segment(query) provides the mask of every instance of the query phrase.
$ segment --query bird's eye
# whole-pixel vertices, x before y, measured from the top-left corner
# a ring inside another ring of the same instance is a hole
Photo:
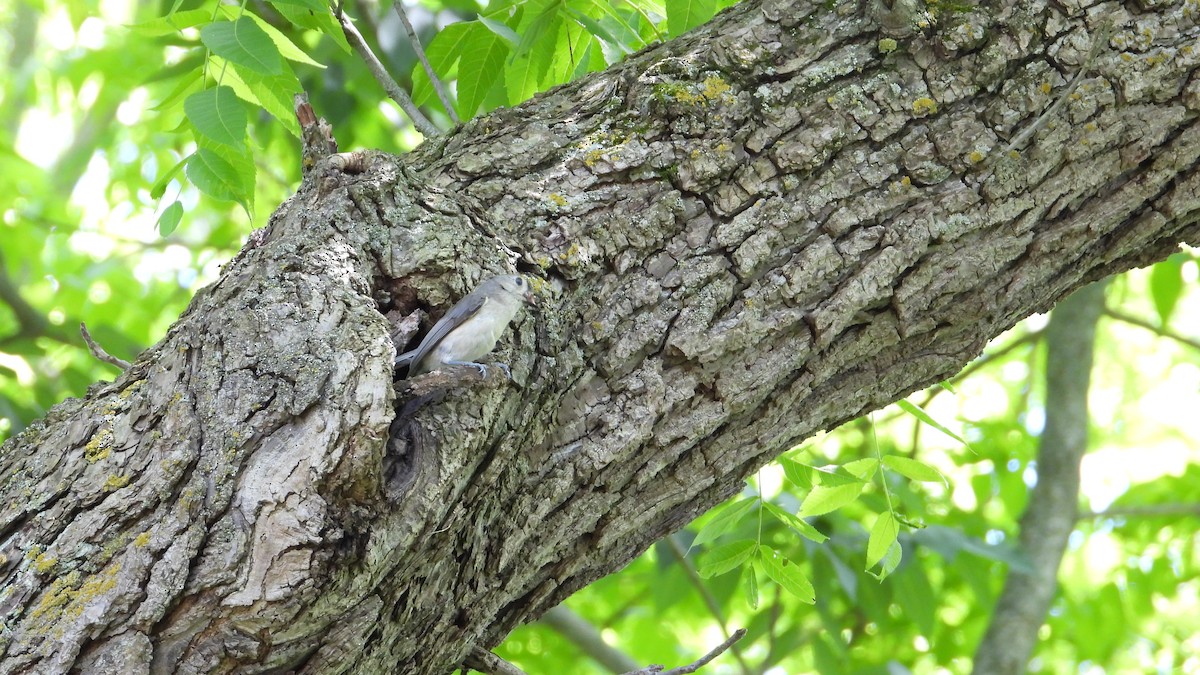
[[[515,282],[518,287],[523,286],[525,282],[523,278],[518,276]]]

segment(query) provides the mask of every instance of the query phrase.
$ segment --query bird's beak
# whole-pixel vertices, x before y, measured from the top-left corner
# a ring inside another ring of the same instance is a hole
[[[529,304],[536,307],[538,304],[537,296],[533,292],[532,288],[528,288],[524,294],[524,300]]]

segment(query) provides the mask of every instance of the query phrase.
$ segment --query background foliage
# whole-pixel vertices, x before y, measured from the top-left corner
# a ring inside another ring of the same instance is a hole
[[[131,358],[160,338],[191,297],[299,182],[300,159],[291,96],[305,90],[343,147],[405,151],[421,140],[349,47],[333,12],[318,0],[158,3],[29,0],[0,5],[0,342],[0,439],[13,435],[58,402],[117,372],[88,355],[77,334],[82,320],[114,355]],[[741,495],[567,603],[637,664],[689,662],[741,625],[751,632],[712,672],[830,673],[967,672],[1007,569],[1029,564],[1013,544],[1030,485],[1036,480],[1035,444],[1045,418],[1043,317],[1034,317],[1001,339],[961,378],[793,449],[751,481]],[[1032,668],[1037,671],[1200,673],[1200,538],[1200,452],[1192,419],[1200,401],[1200,340],[1200,299],[1196,258],[1182,253],[1151,269],[1124,276],[1108,287],[1108,319],[1101,324],[1092,394],[1091,450],[1084,461],[1083,510],[1064,561],[1060,588]],[[435,71],[452,84],[453,107],[461,119],[517,102],[703,23],[727,3],[710,0],[494,0],[451,0],[408,7]],[[451,125],[390,6],[351,1],[344,9],[399,83],[442,129]],[[533,673],[602,672],[561,629],[539,623],[518,629],[500,653]]]

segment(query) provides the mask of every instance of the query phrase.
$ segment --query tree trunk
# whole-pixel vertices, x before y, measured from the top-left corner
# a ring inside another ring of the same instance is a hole
[[[474,644],[489,646],[739,489],[744,476],[799,441],[953,374],[992,337],[1091,280],[1163,258],[1182,241],[1200,245],[1195,25],[1187,3],[1130,10],[1123,4],[1016,3],[931,17],[909,13],[909,4],[766,1],[741,4],[680,39],[639,52],[614,68],[479,119],[401,159],[372,152],[352,162],[323,162],[171,329],[116,381],[65,402],[4,446],[0,462],[0,672],[247,673],[447,673]],[[514,382],[450,369],[393,387],[390,311],[444,310],[485,275],[514,265],[543,278],[542,310],[517,322],[493,358],[511,363]]]

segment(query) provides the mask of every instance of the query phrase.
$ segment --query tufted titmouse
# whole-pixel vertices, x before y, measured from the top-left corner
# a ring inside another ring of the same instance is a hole
[[[433,371],[444,365],[465,365],[477,368],[484,378],[487,374],[487,366],[474,361],[492,350],[504,330],[524,303],[537,305],[527,280],[519,275],[499,275],[487,280],[453,306],[434,326],[416,349],[397,356],[395,366],[409,366],[409,377]],[[497,364],[508,374],[508,367],[504,364]]]

